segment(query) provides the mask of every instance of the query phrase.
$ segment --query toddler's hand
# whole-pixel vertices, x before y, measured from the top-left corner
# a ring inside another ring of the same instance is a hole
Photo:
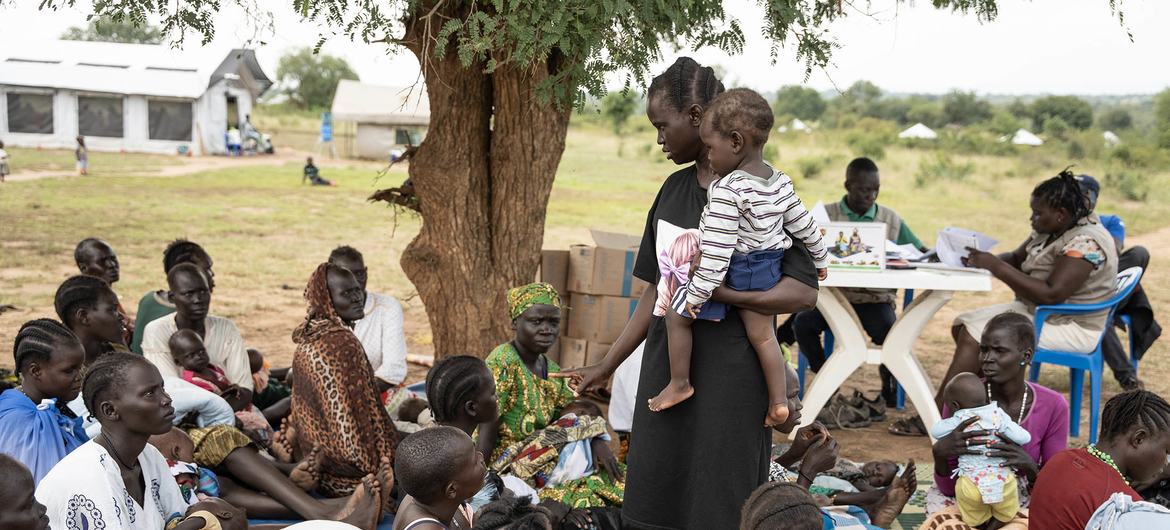
[[[689,303],[687,303],[684,309],[687,315],[692,319],[696,319],[697,315],[700,310],[700,306],[696,306]]]
[[[828,272],[827,268],[818,268],[817,270],[817,274],[818,280],[822,281],[826,280],[828,276]]]

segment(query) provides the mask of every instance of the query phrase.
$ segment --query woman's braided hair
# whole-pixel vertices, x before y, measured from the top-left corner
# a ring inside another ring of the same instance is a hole
[[[84,403],[91,416],[97,417],[97,412],[96,406],[118,389],[126,384],[126,375],[130,368],[140,363],[149,363],[143,356],[121,352],[115,352],[100,356],[89,368],[82,383],[82,395]]]
[[[1043,201],[1047,206],[1057,209],[1063,209],[1070,213],[1074,220],[1078,220],[1090,214],[1088,199],[1070,168],[1066,168],[1056,176],[1046,180],[1037,186],[1032,193],[1032,197]]]
[[[773,481],[760,486],[749,498],[744,505],[741,515],[740,530],[820,530],[823,524],[820,509],[811,495],[797,484],[777,481]]]
[[[13,351],[16,373],[21,373],[29,361],[46,362],[51,358],[54,346],[66,341],[77,341],[76,336],[66,327],[58,321],[46,318],[29,321],[22,325],[15,337]]]
[[[1157,434],[1170,432],[1170,405],[1163,398],[1152,392],[1145,390],[1132,390],[1116,395],[1105,404],[1102,414],[1100,438],[1104,440],[1110,440],[1124,434],[1133,426],[1143,426],[1153,434]]]
[[[678,58],[665,72],[653,78],[647,92],[649,98],[661,94],[665,96],[675,110],[681,111],[687,107],[695,104],[706,105],[717,95],[724,91],[724,87],[711,67],[702,67],[693,58],[683,56]]]
[[[472,400],[487,382],[483,375],[487,365],[479,358],[467,355],[460,355],[445,358],[437,362],[429,371],[426,378],[426,395],[435,421],[442,423],[451,421],[458,417],[459,411],[467,401]]]
[[[99,278],[82,275],[67,278],[57,289],[54,299],[54,307],[57,314],[63,324],[72,329],[75,323],[73,322],[75,310],[79,307],[94,309],[99,299],[106,294],[113,296],[113,291],[105,281]]]

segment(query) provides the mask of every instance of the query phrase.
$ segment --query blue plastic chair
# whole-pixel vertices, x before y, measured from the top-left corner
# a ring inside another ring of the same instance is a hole
[[[802,400],[805,387],[806,372],[808,368],[808,363],[806,358],[801,352],[798,357],[798,366],[799,394]],[[834,347],[834,337],[831,329],[826,329],[823,335],[824,348],[826,359],[831,355]],[[897,410],[905,410],[905,393],[903,388],[899,382],[897,387],[896,402],[896,406]],[[903,310],[912,303],[914,293],[912,289],[907,289],[904,296]]]
[[[1104,335],[1103,331],[1093,351],[1088,353],[1064,352],[1037,348],[1031,365],[1029,381],[1037,382],[1041,364],[1046,363],[1068,367],[1070,371],[1070,436],[1079,437],[1081,405],[1083,394],[1084,371],[1090,371],[1090,443],[1095,443],[1097,439],[1100,411],[1101,391],[1104,363],[1101,346]],[[1034,318],[1037,343],[1047,319],[1052,316],[1086,314],[1108,310],[1105,326],[1110,326],[1118,304],[1129,295],[1139,282],[1143,272],[1140,267],[1132,267],[1119,273],[1116,280],[1116,293],[1106,301],[1093,304],[1063,304],[1038,306]]]

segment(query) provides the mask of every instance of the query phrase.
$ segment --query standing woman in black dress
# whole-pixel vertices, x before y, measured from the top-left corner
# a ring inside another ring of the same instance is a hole
[[[646,289],[624,330],[601,363],[564,373],[578,392],[603,385],[642,340],[646,341],[635,409],[622,520],[627,527],[650,529],[718,529],[738,527],[739,509],[755,488],[767,480],[771,441],[770,432],[760,425],[759,417],[767,412],[767,391],[759,363],[737,311],[730,311],[722,322],[695,320],[691,380],[696,392],[693,398],[662,412],[651,412],[646,404],[670,379],[664,318],[652,315],[658,294],[654,287]],[[707,199],[707,187],[716,180],[698,131],[705,106],[724,89],[712,70],[684,56],[650,83],[647,115],[657,131],[657,140],[669,160],[685,167],[667,178],[649,212],[633,276],[656,286],[660,279],[659,258],[680,231],[697,228]],[[720,286],[711,299],[766,314],[778,314],[809,310],[815,306],[817,279],[812,260],[804,248],[796,244],[783,256],[783,280],[769,291],[737,292]]]

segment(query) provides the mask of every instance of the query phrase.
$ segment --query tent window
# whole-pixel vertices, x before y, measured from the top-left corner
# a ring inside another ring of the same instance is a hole
[[[7,96],[7,106],[8,130],[13,133],[51,134],[54,132],[53,125],[53,95],[47,94],[10,93]]]
[[[87,136],[119,138],[123,137],[123,100],[119,97],[98,97],[78,96],[78,121],[80,135]]]
[[[192,141],[192,102],[186,101],[148,100],[149,134],[149,140]]]

